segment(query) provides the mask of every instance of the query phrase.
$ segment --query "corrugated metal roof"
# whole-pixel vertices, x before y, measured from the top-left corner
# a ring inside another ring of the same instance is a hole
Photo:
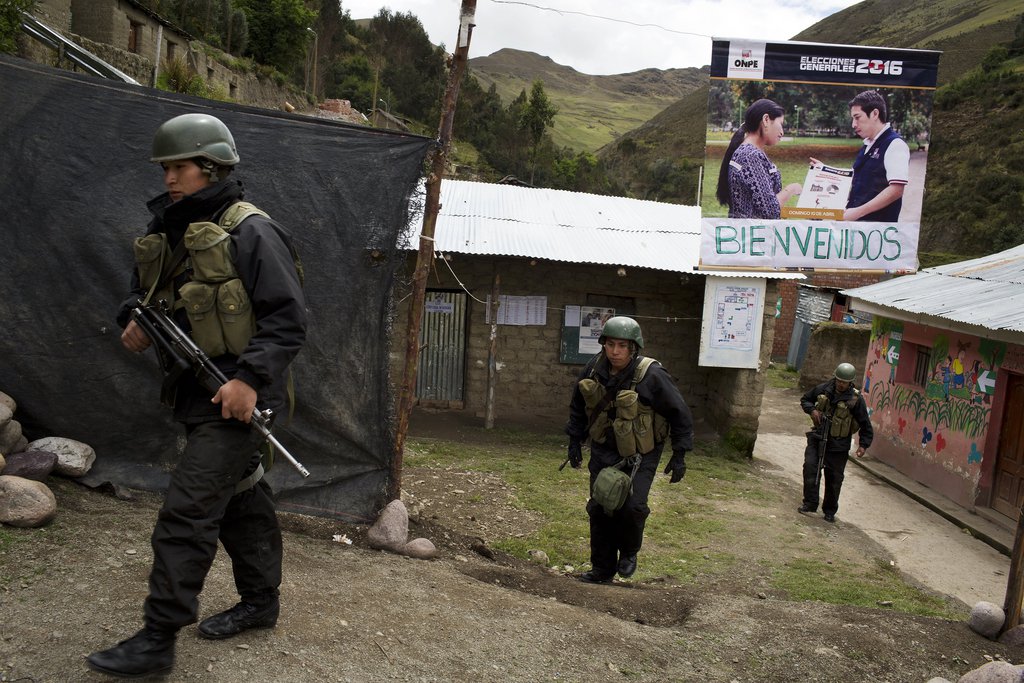
[[[435,228],[435,251],[467,254],[539,258],[563,262],[630,266],[692,274],[699,262],[701,216],[699,207],[557,190],[444,179],[441,184],[441,207]],[[415,249],[422,224],[422,184],[417,209],[410,218],[409,231],[400,241],[402,248]],[[764,277],[780,279],[805,279],[801,274],[725,271],[713,274],[729,277]]]
[[[916,274],[897,277],[883,282],[842,291],[847,295],[859,300],[923,316],[931,316],[982,327],[986,329],[1024,332],[1024,244],[1008,250],[980,258],[926,269]]]

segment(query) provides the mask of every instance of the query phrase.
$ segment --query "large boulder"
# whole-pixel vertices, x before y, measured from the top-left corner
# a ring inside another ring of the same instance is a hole
[[[94,449],[90,446],[81,442],[62,437],[47,437],[27,443],[25,450],[35,450],[51,452],[57,455],[58,461],[55,470],[58,474],[70,477],[79,477],[88,473],[96,457]]]
[[[12,414],[16,412],[17,405],[14,399],[10,396],[4,392],[0,391],[0,404],[8,408]]]
[[[39,527],[48,523],[56,516],[57,506],[55,497],[48,487],[43,483],[14,476],[0,475],[0,522],[17,527]]]

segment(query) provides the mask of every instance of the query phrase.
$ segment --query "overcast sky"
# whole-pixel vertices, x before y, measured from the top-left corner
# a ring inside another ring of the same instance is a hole
[[[786,40],[830,14],[857,3],[853,0],[477,0],[475,23],[469,58],[485,56],[505,47],[538,53],[586,74],[609,74],[626,73],[652,67],[661,69],[706,66],[710,61],[711,37]],[[384,6],[395,12],[410,12],[419,18],[433,43],[444,44],[449,53],[455,49],[461,0],[341,0],[342,9],[348,11],[353,19],[371,18]]]

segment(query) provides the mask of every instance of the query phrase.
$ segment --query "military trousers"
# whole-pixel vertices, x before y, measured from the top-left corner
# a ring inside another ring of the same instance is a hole
[[[646,520],[651,512],[648,503],[649,493],[655,477],[663,448],[659,443],[654,450],[642,456],[640,465],[633,479],[631,493],[621,508],[611,515],[607,514],[603,507],[591,500],[587,503],[590,527],[591,563],[593,570],[601,575],[615,575],[619,558],[636,554],[641,549]],[[621,459],[617,452],[595,449],[592,444],[592,452],[588,465],[591,489],[600,470],[616,463]],[[625,469],[626,474],[630,473],[631,469]]]
[[[261,604],[277,598],[281,580],[282,546],[281,534],[270,487],[263,479],[249,489],[236,493],[236,485],[259,465],[261,438],[250,426],[238,421],[221,420],[186,425],[187,442],[184,453],[174,471],[152,535],[153,563],[144,613],[147,626],[164,631],[175,631],[198,620],[198,597],[216,554],[219,540],[230,557],[236,590],[243,599]]]
[[[848,461],[851,441],[849,437],[840,439],[829,438],[822,463],[824,484],[824,497],[821,502],[823,514],[835,515],[838,510],[838,502],[845,475],[845,468]],[[806,448],[803,469],[803,504],[816,510],[819,502],[820,485],[818,476],[819,464],[819,438],[812,432],[808,432],[808,443]]]

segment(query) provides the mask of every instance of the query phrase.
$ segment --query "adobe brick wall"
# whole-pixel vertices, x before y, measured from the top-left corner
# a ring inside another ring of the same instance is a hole
[[[779,294],[782,299],[782,311],[780,317],[776,319],[774,341],[771,353],[772,360],[779,362],[786,362],[795,320],[795,314],[798,298],[798,292],[801,281],[780,281]],[[840,289],[847,289],[876,283],[885,276],[878,274],[870,274],[838,272],[834,273],[808,273],[808,279],[801,284]],[[767,301],[766,308],[771,307]]]
[[[858,372],[853,386],[863,389],[864,365],[867,357],[872,325],[825,322],[821,322],[814,326],[808,344],[807,354],[800,373],[799,386],[802,391],[806,391],[818,384],[832,377],[838,364],[844,361],[853,364]]]
[[[678,274],[631,268],[625,278],[617,277],[615,267],[562,263],[506,257],[474,257],[455,254],[449,264],[475,299],[485,301],[490,293],[495,272],[501,275],[500,295],[546,296],[548,308],[546,326],[498,325],[497,348],[498,376],[495,395],[497,420],[504,414],[520,416],[538,415],[566,417],[572,388],[582,365],[561,363],[559,359],[564,312],[566,305],[586,305],[587,294],[636,297],[636,316],[641,325],[647,354],[659,360],[673,375],[688,404],[695,413],[702,411],[706,398],[706,371],[697,366],[704,277],[691,277],[682,285]],[[471,299],[468,303],[465,407],[481,417],[485,416],[490,325],[485,320],[485,305]],[[409,288],[408,281],[395,290],[399,301],[391,356],[393,380],[398,377],[402,368]],[[443,262],[435,261],[427,289],[460,289],[458,284]],[[410,256],[407,275],[412,274],[415,254]]]
[[[720,434],[748,440],[751,448],[757,428],[765,375],[759,371],[699,367],[698,360],[702,321],[705,277],[694,275],[681,280],[679,273],[630,268],[625,278],[617,277],[615,267],[554,262],[507,257],[476,257],[454,254],[449,264],[475,299],[486,302],[496,272],[501,276],[500,295],[548,296],[547,324],[543,326],[498,325],[497,348],[496,423],[500,425],[502,417],[565,421],[572,389],[582,365],[560,363],[559,354],[565,305],[586,305],[588,294],[636,297],[636,318],[642,327],[646,354],[657,359],[670,371],[696,420]],[[490,324],[485,322],[485,305],[471,299],[468,306],[465,408],[481,418],[485,417]],[[399,303],[392,336],[391,381],[397,383],[402,367],[410,288],[408,280],[396,287],[395,298]],[[429,276],[428,289],[459,289],[459,285],[444,263],[436,260]],[[761,350],[762,367],[766,367],[774,326],[774,308],[766,306]],[[415,253],[409,256],[406,277],[411,275],[415,261]],[[769,280],[768,301],[774,301],[775,283]]]
[[[773,347],[775,331],[775,308],[771,304],[777,298],[779,281],[768,279],[762,323],[762,333],[760,353],[761,367],[757,370],[726,368],[709,368],[707,405],[708,423],[733,445],[751,456],[758,427],[766,376],[762,370],[766,369],[770,352]]]

